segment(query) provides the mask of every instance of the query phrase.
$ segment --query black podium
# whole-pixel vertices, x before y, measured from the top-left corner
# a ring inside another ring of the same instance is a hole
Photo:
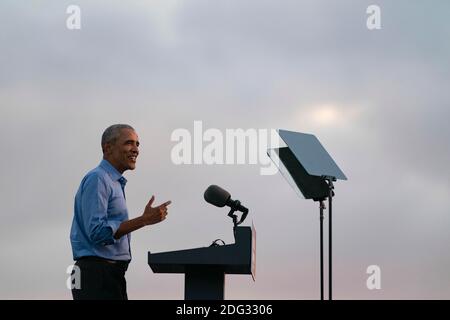
[[[148,252],[148,264],[154,273],[185,273],[185,300],[224,300],[225,274],[251,274],[255,279],[256,253],[256,234],[254,228],[248,227],[235,227],[234,231],[235,243],[228,245],[221,245],[168,252],[156,253]]]

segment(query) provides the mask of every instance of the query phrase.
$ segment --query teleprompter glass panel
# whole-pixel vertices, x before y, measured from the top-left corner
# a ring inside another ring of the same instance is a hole
[[[334,161],[319,141],[314,135],[289,131],[280,129],[278,131],[280,136],[295,156],[299,162],[309,175],[318,176],[327,176],[342,180],[347,180],[347,178]]]
[[[277,148],[269,149],[268,152],[269,157],[276,163],[280,171],[280,172],[287,181],[300,197],[304,197],[305,199],[324,200],[328,195],[328,186],[323,178],[316,176],[309,175],[288,147],[284,147],[282,148]]]

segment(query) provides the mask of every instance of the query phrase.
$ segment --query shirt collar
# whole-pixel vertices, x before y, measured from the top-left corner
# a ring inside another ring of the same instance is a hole
[[[110,176],[112,180],[121,182],[121,184],[125,185],[127,181],[113,165],[108,161],[104,159],[102,159],[99,166],[106,170],[107,172]]]

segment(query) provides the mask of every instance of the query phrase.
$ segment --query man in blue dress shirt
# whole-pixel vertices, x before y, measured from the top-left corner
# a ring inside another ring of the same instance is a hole
[[[118,124],[109,127],[104,131],[101,142],[103,153],[103,158],[98,167],[88,172],[81,182],[75,198],[74,213],[70,236],[74,261],[80,272],[81,287],[72,289],[73,299],[127,299],[125,273],[131,260],[130,241],[130,233],[143,227],[161,222],[167,217],[167,206],[172,202],[168,201],[156,207],[152,207],[154,196],[149,200],[142,215],[130,220],[128,214],[125,195],[125,186],[127,181],[122,175],[125,170],[134,170],[139,152],[139,140],[135,131],[130,125]]]

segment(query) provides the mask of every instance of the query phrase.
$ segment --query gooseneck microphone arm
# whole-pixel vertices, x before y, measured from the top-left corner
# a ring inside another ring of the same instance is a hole
[[[239,200],[236,200],[232,201],[228,201],[231,202],[229,206],[232,208],[228,214],[228,216],[232,218],[233,220],[234,227],[236,227],[242,223],[244,221],[248,214],[248,209],[242,206]],[[241,211],[242,213],[241,219],[238,222],[237,220],[237,216],[233,213],[236,211]]]
[[[233,222],[234,228],[236,228],[238,224],[237,221],[237,215],[234,214],[234,213],[236,210],[232,208],[231,208],[229,213],[228,214],[229,217],[232,218]]]

